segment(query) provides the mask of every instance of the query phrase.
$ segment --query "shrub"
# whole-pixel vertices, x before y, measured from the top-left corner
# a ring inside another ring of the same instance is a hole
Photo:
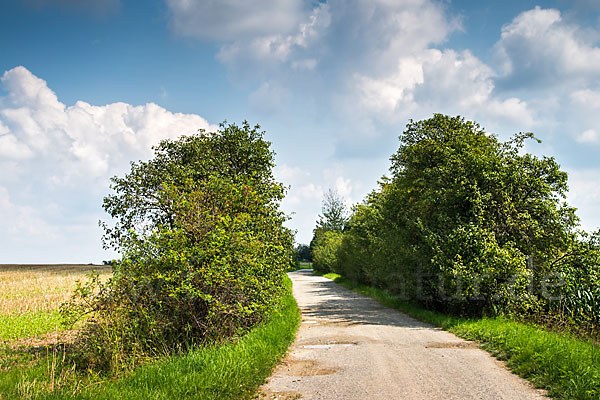
[[[104,208],[117,221],[114,227],[105,226],[105,244],[121,251],[123,258],[114,269],[114,277],[104,284],[95,279],[78,288],[71,302],[63,307],[64,314],[74,321],[91,315],[84,325],[81,353],[86,364],[101,369],[115,370],[136,362],[141,358],[169,354],[195,345],[222,339],[246,330],[264,319],[283,292],[284,271],[291,264],[293,236],[283,224],[287,217],[278,208],[285,189],[272,178],[273,153],[259,131],[245,123],[242,127],[221,124],[221,131],[162,141],[155,149],[155,157],[147,162],[133,163],[129,174],[123,178],[113,177],[114,194],[105,197]]]
[[[531,133],[521,133],[504,143],[475,124],[460,117],[452,117],[436,114],[431,119],[415,122],[411,121],[402,135],[399,149],[391,158],[391,177],[382,179],[379,189],[370,194],[362,204],[355,206],[345,229],[338,256],[339,271],[354,280],[386,289],[431,308],[469,315],[504,312],[535,313],[548,307],[541,284],[548,274],[555,271],[554,262],[570,252],[576,242],[577,219],[573,209],[564,202],[567,185],[567,176],[552,157],[538,157],[521,152],[526,140],[535,139]]]
[[[327,231],[323,231],[316,236],[314,241],[313,258],[313,268],[321,273],[334,272],[338,270],[338,255],[337,257],[338,250],[341,244],[342,236],[342,232]]]

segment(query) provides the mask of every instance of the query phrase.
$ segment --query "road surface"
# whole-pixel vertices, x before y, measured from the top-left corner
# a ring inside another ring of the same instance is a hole
[[[312,270],[300,270],[289,274],[293,282],[294,295],[302,311],[302,323],[288,356],[261,390],[261,399],[325,399],[330,400],[417,399],[545,399],[543,392],[535,389],[527,382],[508,371],[505,366],[472,343],[424,323],[415,320],[397,311],[385,307],[373,300],[352,292],[322,277],[312,275]]]

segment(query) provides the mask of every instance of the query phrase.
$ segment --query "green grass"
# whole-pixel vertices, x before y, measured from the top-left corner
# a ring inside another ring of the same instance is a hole
[[[51,355],[44,360],[39,361],[21,371],[13,368],[0,372],[0,400],[18,398],[53,399],[73,398],[82,399],[141,399],[145,400],[158,399],[246,399],[252,397],[258,388],[271,373],[275,366],[283,356],[294,339],[300,320],[300,312],[291,292],[291,281],[288,280],[288,293],[282,300],[282,304],[267,323],[259,326],[240,338],[218,345],[193,350],[181,356],[162,359],[137,369],[123,379],[108,381],[101,381],[97,378],[77,381],[66,374],[65,383],[60,382],[62,372],[56,373],[53,381],[49,376],[50,367],[54,358],[60,360],[62,354]],[[27,357],[22,354],[13,358],[19,363],[27,362]],[[63,370],[69,370],[66,365]]]
[[[33,313],[27,313],[13,316],[7,315],[0,315],[0,341],[7,340],[12,340],[36,336],[62,328],[60,315],[58,310],[52,310]]]
[[[287,272],[290,272],[302,269],[308,269],[312,268],[312,262],[301,261],[297,261],[295,265],[288,268]]]
[[[417,319],[442,328],[463,338],[479,342],[483,348],[502,360],[506,360],[507,365],[512,371],[534,383],[538,387],[547,389],[550,395],[557,399],[600,399],[600,348],[591,341],[580,340],[567,334],[550,332],[538,327],[500,317],[494,318],[469,319],[450,316],[426,310],[406,301],[402,301],[384,290],[355,283],[337,274],[329,273],[324,276],[356,292],[372,298],[387,306],[401,311]]]

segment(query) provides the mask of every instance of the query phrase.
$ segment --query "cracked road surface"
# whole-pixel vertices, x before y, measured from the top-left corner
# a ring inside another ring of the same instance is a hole
[[[300,270],[289,274],[293,282],[294,295],[302,311],[302,323],[288,356],[261,390],[263,399],[326,399],[330,400],[357,399],[494,399],[545,399],[544,393],[507,370],[503,364],[478,347],[475,343],[465,341],[449,333],[413,319],[397,311],[385,307],[373,300],[350,291],[325,278],[312,275],[312,270]]]

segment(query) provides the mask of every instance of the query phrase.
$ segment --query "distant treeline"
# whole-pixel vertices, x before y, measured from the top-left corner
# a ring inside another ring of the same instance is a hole
[[[468,316],[508,314],[553,324],[566,324],[592,332],[597,331],[600,320],[600,233],[588,234],[580,230],[574,208],[566,204],[567,176],[552,157],[538,157],[524,151],[525,141],[537,139],[530,133],[520,133],[503,143],[474,123],[463,119],[436,114],[431,119],[409,123],[401,136],[399,149],[391,158],[390,177],[381,178],[379,187],[353,208],[349,217],[342,216],[342,223],[327,224],[328,218],[320,218],[311,246],[314,268],[323,271],[334,271],[352,280],[388,290],[405,299],[416,302],[430,309]],[[344,205],[325,198],[324,214]]]

